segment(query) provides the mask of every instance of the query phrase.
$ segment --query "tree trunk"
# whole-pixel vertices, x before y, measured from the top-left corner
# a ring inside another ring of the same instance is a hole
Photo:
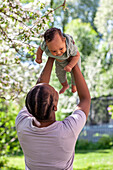
[[[50,8],[53,8],[54,0],[51,0],[50,3]],[[51,27],[54,27],[54,22],[52,22],[51,25]]]

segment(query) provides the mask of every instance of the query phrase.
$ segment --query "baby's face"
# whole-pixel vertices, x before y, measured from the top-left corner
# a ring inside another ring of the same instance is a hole
[[[62,56],[66,51],[66,38],[59,37],[61,36],[57,33],[56,34],[54,38],[51,42],[47,42],[47,44],[48,48],[52,55],[57,56]]]

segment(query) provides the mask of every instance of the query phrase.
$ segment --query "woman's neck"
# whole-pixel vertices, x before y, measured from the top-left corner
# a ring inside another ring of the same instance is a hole
[[[45,121],[41,122],[43,121],[36,123],[38,122],[33,121],[33,125],[39,128],[46,127],[54,123],[56,120],[49,120],[47,121],[48,120]]]

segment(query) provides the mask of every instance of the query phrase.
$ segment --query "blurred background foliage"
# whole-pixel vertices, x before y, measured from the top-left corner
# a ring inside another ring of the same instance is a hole
[[[43,62],[40,66],[34,62],[37,48],[43,39],[42,35],[46,29],[54,26],[60,28],[63,32],[71,35],[75,41],[81,56],[82,62],[81,70],[86,80],[92,97],[109,96],[113,94],[113,45],[113,0],[69,0],[63,5],[64,1],[52,0],[39,1],[35,0],[4,0],[0,2],[0,41],[1,45],[0,50],[0,117],[0,155],[22,153],[17,138],[15,127],[15,119],[19,111],[24,105],[25,95],[36,82],[42,69],[47,59],[47,55],[43,54]],[[59,108],[56,115],[58,120],[62,120],[73,111],[78,101],[77,94],[72,95],[70,87],[64,94],[60,95]],[[53,69],[50,83],[59,91],[61,87],[55,73],[55,65]],[[71,84],[70,74],[67,74],[69,85]]]

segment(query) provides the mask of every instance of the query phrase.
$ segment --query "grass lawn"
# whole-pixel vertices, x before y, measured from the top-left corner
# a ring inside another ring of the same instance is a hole
[[[113,170],[113,149],[108,149],[106,150],[87,151],[82,151],[78,153],[75,154],[74,166],[74,170]],[[8,157],[9,162],[8,163],[7,167],[1,168],[1,170],[22,170],[26,169],[24,167],[24,157],[22,156],[17,156],[13,157]]]
[[[24,156],[9,156],[8,158],[8,162],[6,166],[0,169],[1,170],[25,170]]]
[[[74,165],[74,170],[113,170],[113,149],[108,149],[106,150],[87,151],[82,151],[78,153],[75,154]]]

